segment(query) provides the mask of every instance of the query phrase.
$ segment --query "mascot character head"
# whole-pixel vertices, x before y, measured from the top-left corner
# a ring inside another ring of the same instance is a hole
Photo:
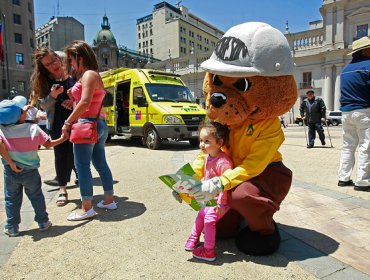
[[[206,108],[209,118],[224,124],[232,126],[248,121],[254,123],[260,120],[276,117],[285,113],[293,106],[297,98],[297,89],[293,74],[294,65],[289,45],[284,35],[276,29],[265,23],[257,22],[249,22],[232,27],[227,31],[217,44],[211,57],[200,65],[207,73],[205,77],[203,87],[204,94],[206,101]]]

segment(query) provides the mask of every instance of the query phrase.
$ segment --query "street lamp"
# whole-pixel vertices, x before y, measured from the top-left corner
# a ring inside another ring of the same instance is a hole
[[[172,60],[171,54],[171,50],[169,48],[168,53],[170,65],[170,70],[173,74],[174,72],[174,66]]]

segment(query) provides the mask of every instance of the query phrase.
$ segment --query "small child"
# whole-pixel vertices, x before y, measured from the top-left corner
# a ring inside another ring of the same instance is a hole
[[[55,140],[50,140],[49,136],[36,124],[29,123],[25,123],[28,108],[26,98],[17,95],[13,100],[4,100],[0,102],[0,153],[4,167],[5,206],[7,219],[4,229],[4,233],[11,237],[19,235],[19,225],[21,220],[20,211],[23,195],[23,187],[35,211],[35,220],[38,224],[40,231],[45,231],[49,229],[52,224],[49,220],[44,197],[41,188],[41,179],[38,170],[40,160],[37,153],[38,146],[42,145],[48,148],[64,142],[67,138],[63,136]]]
[[[190,236],[185,244],[185,250],[189,251],[193,251],[193,257],[208,261],[214,261],[216,258],[215,250],[216,228],[217,221],[223,217],[230,208],[227,203],[227,193],[223,192],[215,197],[218,205],[214,207],[207,206],[202,208],[198,214]],[[200,148],[203,153],[208,156],[204,158],[205,162],[204,172],[202,180],[207,180],[220,175],[225,171],[233,168],[233,164],[231,158],[222,151],[221,148],[228,145],[228,139],[229,131],[227,127],[217,122],[209,122],[199,128],[199,132]],[[204,231],[204,245],[197,248],[202,231]],[[175,196],[177,200],[179,199]]]

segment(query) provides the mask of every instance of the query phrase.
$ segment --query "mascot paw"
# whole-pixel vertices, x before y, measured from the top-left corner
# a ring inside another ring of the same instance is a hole
[[[261,235],[260,233],[251,231],[248,226],[241,230],[236,238],[236,245],[238,250],[246,254],[256,256],[263,256],[271,254],[275,252],[279,247],[281,239],[276,223],[275,223],[275,230],[272,234],[266,235]]]

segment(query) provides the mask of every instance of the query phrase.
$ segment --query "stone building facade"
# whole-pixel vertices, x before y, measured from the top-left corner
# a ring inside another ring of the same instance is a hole
[[[347,55],[352,48],[352,42],[357,39],[370,34],[370,1],[366,0],[324,0],[320,9],[322,19],[316,21],[310,22],[308,30],[294,33],[290,33],[288,25],[286,26],[285,35],[290,45],[296,66],[294,74],[296,80],[299,93],[299,97],[296,103],[290,112],[288,112],[286,118],[293,122],[295,117],[299,116],[299,106],[305,97],[308,90],[311,89],[315,91],[316,95],[322,97],[330,111],[339,109],[340,83],[340,74],[344,65],[348,64],[351,60],[351,56]],[[192,53],[176,59],[171,58],[164,61],[152,64],[147,67],[180,73],[194,94],[196,98],[202,98],[202,93],[201,88],[204,76],[204,71],[198,66],[201,62],[209,58],[213,50],[196,54]]]
[[[35,41],[34,4],[33,0],[24,1],[16,0],[11,1],[5,0],[0,0],[0,22],[2,29],[2,56],[0,59],[0,100],[11,98],[15,95],[28,95],[29,82],[29,78],[32,71],[32,60],[31,55],[35,48]]]
[[[179,5],[176,7],[164,1],[158,4],[154,5],[153,13],[144,17],[137,19],[136,29],[137,35],[137,49],[141,54],[145,54],[158,59],[163,60],[186,56],[192,53],[196,53],[207,52],[213,49],[218,40],[223,34],[223,32],[200,18],[189,12],[187,7]]]
[[[295,107],[295,112],[298,112],[298,106],[302,101],[308,89],[313,89],[317,96],[321,96],[325,102],[328,110],[338,110],[340,105],[339,103],[340,91],[340,74],[344,65],[350,62],[352,57],[348,54],[352,48],[352,42],[364,36],[369,36],[370,20],[370,1],[366,0],[324,0],[320,10],[322,20],[311,22],[309,30],[295,33],[290,33],[287,27],[286,36],[290,44],[296,65],[295,76],[299,91],[299,99]]]
[[[134,50],[129,49],[124,46],[118,46],[115,38],[110,28],[109,20],[106,14],[105,16],[104,14],[100,32],[99,30],[93,42],[92,47],[97,56],[99,68],[99,71],[105,71],[111,69],[122,67],[129,68],[143,68],[148,62],[155,61],[159,61],[151,58],[147,55],[142,54]]]
[[[84,31],[84,25],[74,18],[72,17],[51,17],[50,21],[40,27],[36,31],[36,39],[37,47],[47,47],[57,51],[62,51],[64,47],[74,40],[85,40]]]

